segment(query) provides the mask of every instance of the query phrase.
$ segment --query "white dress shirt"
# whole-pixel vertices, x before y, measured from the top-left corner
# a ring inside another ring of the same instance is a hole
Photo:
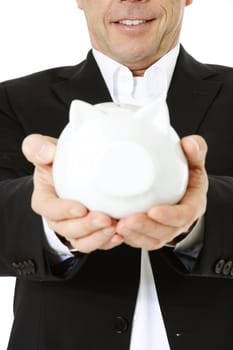
[[[167,93],[175,67],[179,51],[179,45],[178,45],[145,71],[144,77],[134,77],[129,69],[110,58],[97,50],[93,49],[93,54],[110,93],[113,101],[119,103],[128,103],[142,106],[149,103],[162,96],[166,98]],[[130,350],[170,350],[169,344],[156,290],[156,282],[153,275],[149,255],[147,251],[142,249],[141,260],[141,271],[140,280],[131,336]],[[72,250],[62,244],[54,232],[49,229],[44,218],[43,220],[46,236],[47,248],[54,257],[54,261],[64,260],[72,256]],[[199,229],[201,225],[199,220],[197,227],[184,239],[175,248],[175,252],[179,255],[180,250],[184,256],[186,251],[188,256],[194,246],[199,253],[202,242],[202,230]]]
[[[131,71],[126,67],[121,65],[108,57],[93,49],[93,53],[114,102],[123,103],[129,103],[142,106],[152,102],[162,96],[166,98],[167,93],[175,67],[179,51],[179,44],[175,48],[157,62],[147,69],[143,77],[133,77]],[[141,268],[140,281],[131,335],[130,350],[168,350],[170,349],[163,319],[160,307],[155,283],[148,252],[142,249],[141,258]]]

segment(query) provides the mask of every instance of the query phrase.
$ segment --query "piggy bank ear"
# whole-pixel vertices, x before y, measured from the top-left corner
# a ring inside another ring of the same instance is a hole
[[[79,100],[73,100],[70,105],[69,118],[70,123],[74,126],[77,127],[81,126],[84,122],[91,120],[94,120],[98,118],[103,116],[103,114],[99,111],[92,105],[86,102]]]
[[[149,123],[157,129],[164,133],[168,133],[170,122],[169,111],[166,102],[164,98],[160,98],[154,102],[145,106],[143,106],[138,112],[137,111],[135,116],[137,119],[141,119],[146,122],[144,123]]]

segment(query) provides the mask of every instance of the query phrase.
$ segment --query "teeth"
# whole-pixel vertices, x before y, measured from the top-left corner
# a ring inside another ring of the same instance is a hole
[[[122,24],[127,25],[129,26],[132,26],[142,24],[146,22],[145,20],[123,20],[118,23]]]

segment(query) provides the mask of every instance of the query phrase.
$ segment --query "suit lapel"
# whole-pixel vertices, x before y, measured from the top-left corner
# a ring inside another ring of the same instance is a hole
[[[168,94],[167,100],[170,112],[171,119],[171,123],[181,137],[198,132],[199,127],[208,109],[211,105],[219,90],[221,88],[222,82],[215,79],[212,69],[208,66],[199,63],[186,53],[182,46]],[[61,101],[68,107],[73,99],[80,99],[93,104],[112,101],[110,94],[94,58],[90,51],[86,60],[78,65],[73,67],[66,67],[59,76],[59,81],[51,86],[52,90]]]
[[[222,81],[218,81],[214,75],[214,71],[209,66],[201,64],[193,59],[190,55],[188,55],[182,47],[180,53],[169,91],[167,100],[170,113],[171,123],[181,137],[192,134],[197,133],[204,117],[208,109],[212,104],[222,85]]]
[[[73,99],[79,99],[87,102],[93,104],[105,102],[108,102],[112,100],[102,76],[94,58],[91,52],[89,52],[86,60],[78,65],[77,66],[65,68],[61,74],[59,75],[60,81],[52,85],[51,88],[56,95],[65,105],[69,106]]]

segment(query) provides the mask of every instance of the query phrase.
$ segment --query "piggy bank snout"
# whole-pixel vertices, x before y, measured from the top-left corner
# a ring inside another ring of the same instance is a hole
[[[150,190],[154,183],[156,174],[155,167],[155,163],[150,154],[143,146],[136,143],[121,142],[114,144],[108,146],[107,150],[101,153],[97,159],[95,164],[94,175],[94,183],[96,187],[100,191],[106,195],[112,197],[130,197],[142,194]]]
[[[57,194],[62,198],[77,200],[90,210],[101,211],[115,218],[122,218],[137,212],[147,212],[154,204],[173,204],[178,202],[182,197],[187,187],[188,179],[188,164],[179,142],[179,137],[170,125],[167,106],[156,103],[154,105],[142,107],[117,106],[113,103],[96,107],[80,101],[80,103],[74,104],[70,112],[70,121],[59,138],[55,160],[53,165],[54,183]]]

